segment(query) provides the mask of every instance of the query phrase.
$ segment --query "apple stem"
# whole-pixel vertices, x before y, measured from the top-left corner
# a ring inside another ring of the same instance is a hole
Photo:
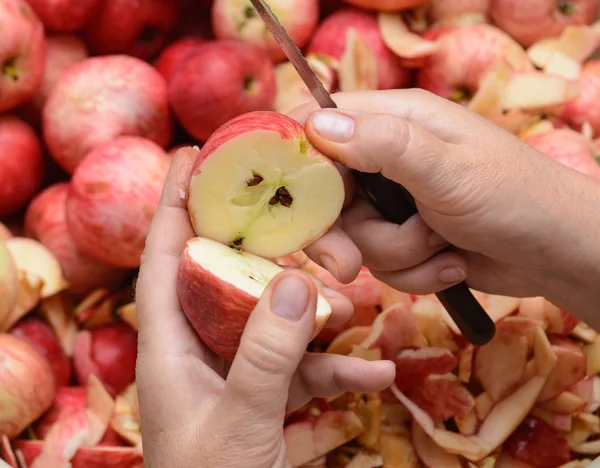
[[[12,57],[7,59],[2,66],[2,75],[10,78],[14,81],[18,81],[19,77],[18,68],[17,70],[16,63],[17,57]]]
[[[576,9],[571,0],[559,0],[558,3],[557,8],[560,13],[568,16],[572,15],[576,13]]]

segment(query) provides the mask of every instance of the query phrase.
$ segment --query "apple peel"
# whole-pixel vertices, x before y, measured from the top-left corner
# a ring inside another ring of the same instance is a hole
[[[43,279],[33,274],[20,270],[18,273],[18,286],[17,301],[7,316],[5,316],[0,328],[0,332],[7,331],[23,317],[33,310],[39,304],[41,296],[41,292],[44,285]]]
[[[560,76],[546,74],[542,72],[525,72],[523,73],[515,73],[505,85],[502,100],[502,107],[506,110],[514,109],[529,110],[538,110],[551,109],[564,104],[580,96],[581,92],[581,86],[577,80],[570,80]]]
[[[53,296],[41,300],[39,308],[42,316],[54,331],[63,349],[68,356],[72,356],[74,348],[75,340],[78,330],[74,317],[73,311],[74,309],[73,305],[66,294],[60,293]]]
[[[435,53],[438,49],[438,43],[434,41],[430,41],[412,32],[405,23],[400,13],[380,12],[378,15],[378,24],[382,38],[387,47],[398,56],[406,59],[423,58]]]
[[[116,312],[120,319],[132,327],[136,331],[138,331],[138,324],[137,319],[135,302],[131,302],[118,307]]]
[[[139,416],[137,388],[135,383],[130,385],[120,394],[116,397],[114,411],[110,423],[112,429],[131,445],[138,447],[142,446],[140,422]]]
[[[412,440],[415,450],[423,464],[427,467],[461,468],[462,466],[459,457],[444,450],[431,438],[415,420],[413,420],[411,430]]]
[[[442,348],[427,347],[415,350],[411,349],[407,349],[400,352],[394,360],[396,367],[395,387],[404,390],[409,390],[417,387],[423,383],[429,375],[442,375],[450,372],[454,370],[458,364],[458,360],[448,349]]]
[[[346,38],[345,49],[340,59],[338,73],[339,87],[341,91],[345,92],[371,90],[377,90],[379,85],[378,65],[376,57],[370,48],[354,28],[349,28],[346,32]]]

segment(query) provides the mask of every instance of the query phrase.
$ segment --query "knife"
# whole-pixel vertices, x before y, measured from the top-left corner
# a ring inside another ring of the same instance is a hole
[[[471,292],[467,284],[463,282],[444,291],[436,294],[438,298],[466,339],[472,344],[478,346],[486,344],[494,337],[496,329],[495,324]],[[404,187],[386,178],[380,173],[373,174],[353,171],[358,184],[374,206],[387,221],[401,225],[418,212],[414,198]],[[338,108],[330,95],[307,62],[302,53],[288,34],[268,5],[264,0],[250,0],[255,9],[284,52],[302,79],[321,108]]]

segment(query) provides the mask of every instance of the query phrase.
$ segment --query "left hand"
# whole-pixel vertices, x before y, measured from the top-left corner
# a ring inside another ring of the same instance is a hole
[[[198,467],[259,468],[288,466],[282,430],[286,413],[301,408],[314,397],[326,397],[348,392],[376,392],[390,386],[396,370],[391,362],[371,362],[339,355],[305,353],[313,327],[318,289],[328,298],[333,310],[328,326],[337,326],[347,321],[353,310],[351,302],[346,298],[326,289],[313,278],[297,270],[286,271],[272,280],[249,319],[236,356],[230,367],[207,348],[192,329],[181,309],[176,289],[176,276],[181,252],[187,240],[194,237],[184,198],[179,195],[186,192],[192,166],[198,154],[193,148],[184,148],[175,155],[148,237],[136,289],[136,307],[139,326],[139,348],[137,366],[137,378],[145,463],[146,467]]]

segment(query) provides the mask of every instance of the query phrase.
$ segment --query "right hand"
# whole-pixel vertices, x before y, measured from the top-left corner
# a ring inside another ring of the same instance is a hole
[[[515,136],[461,106],[420,89],[333,94],[339,109],[320,110],[314,101],[292,111],[291,116],[305,126],[309,139],[315,147],[345,167],[371,173],[378,172],[406,187],[416,199],[419,213],[401,226],[385,222],[374,208],[360,195],[348,201],[340,220],[325,236],[306,249],[306,253],[343,282],[352,281],[362,262],[378,278],[399,290],[416,294],[438,292],[467,279],[469,286],[484,292],[521,297],[551,294],[558,282],[569,284],[581,275],[591,252],[582,251],[581,244],[596,237],[593,223],[581,223],[582,217],[598,214],[600,184],[540,153]],[[449,243],[457,247],[459,251],[443,251]]]

